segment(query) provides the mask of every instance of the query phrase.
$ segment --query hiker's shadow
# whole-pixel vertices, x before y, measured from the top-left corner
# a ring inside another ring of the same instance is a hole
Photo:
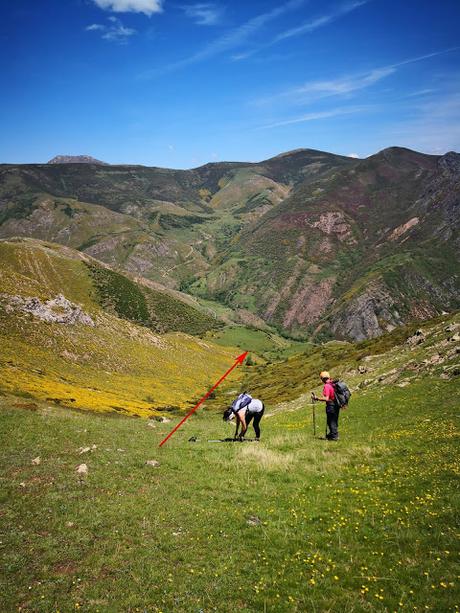
[[[255,442],[259,442],[259,440],[257,439],[242,438],[244,439],[236,438],[227,437],[229,438],[210,440],[208,440],[208,443],[236,443]]]

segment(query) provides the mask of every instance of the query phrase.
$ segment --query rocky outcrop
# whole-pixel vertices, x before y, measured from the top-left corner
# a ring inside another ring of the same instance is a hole
[[[425,333],[420,329],[418,329],[412,336],[407,339],[406,343],[411,346],[419,345],[419,344],[423,343],[426,339]]]
[[[107,163],[99,160],[87,155],[58,155],[48,161],[48,164],[56,164],[79,163],[93,164],[104,165],[108,165]]]
[[[332,301],[332,290],[335,282],[335,278],[328,278],[315,283],[310,281],[305,284],[300,286],[296,292],[292,297],[284,316],[283,325],[285,328],[290,329],[296,325],[308,325],[317,321],[330,305]]]
[[[418,224],[420,220],[418,217],[415,217],[410,219],[410,220],[394,229],[390,236],[389,235],[389,240],[395,240],[399,238],[403,235],[407,233],[411,228]]]
[[[327,235],[333,235],[338,238],[342,242],[346,242],[350,244],[355,244],[356,242],[353,236],[350,224],[346,221],[345,216],[342,211],[329,211],[319,216],[319,220],[310,223],[311,227],[317,228]]]
[[[356,341],[377,337],[403,323],[402,319],[396,308],[395,300],[386,288],[382,284],[375,283],[369,285],[365,291],[352,299],[338,315],[333,318],[331,328],[333,333],[339,338],[350,338]]]
[[[73,303],[60,294],[56,298],[43,302],[37,297],[26,298],[19,296],[15,296],[3,294],[1,297],[5,300],[6,304],[5,308],[7,312],[20,311],[31,314],[35,317],[48,323],[56,323],[68,325],[72,325],[81,324],[89,326],[94,326],[95,324],[92,318],[86,313],[82,309],[79,305]]]

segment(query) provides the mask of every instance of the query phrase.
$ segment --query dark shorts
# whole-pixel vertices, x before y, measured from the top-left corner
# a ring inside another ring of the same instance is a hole
[[[263,408],[260,412],[252,413],[247,410],[246,413],[246,423],[248,427],[250,423],[253,419],[253,425],[256,435],[257,438],[260,438],[260,428],[259,424],[261,420],[264,413],[265,407],[263,407]]]

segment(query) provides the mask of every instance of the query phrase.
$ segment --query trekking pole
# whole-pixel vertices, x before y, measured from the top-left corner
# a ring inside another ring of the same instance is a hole
[[[314,437],[316,437],[316,421],[315,404],[316,400],[314,392],[311,392],[312,410],[313,425],[313,429]]]

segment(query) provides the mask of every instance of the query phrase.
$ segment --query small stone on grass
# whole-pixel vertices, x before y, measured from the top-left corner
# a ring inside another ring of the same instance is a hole
[[[76,470],[79,475],[84,475],[88,474],[88,468],[87,464],[83,463],[84,464],[79,465]]]

